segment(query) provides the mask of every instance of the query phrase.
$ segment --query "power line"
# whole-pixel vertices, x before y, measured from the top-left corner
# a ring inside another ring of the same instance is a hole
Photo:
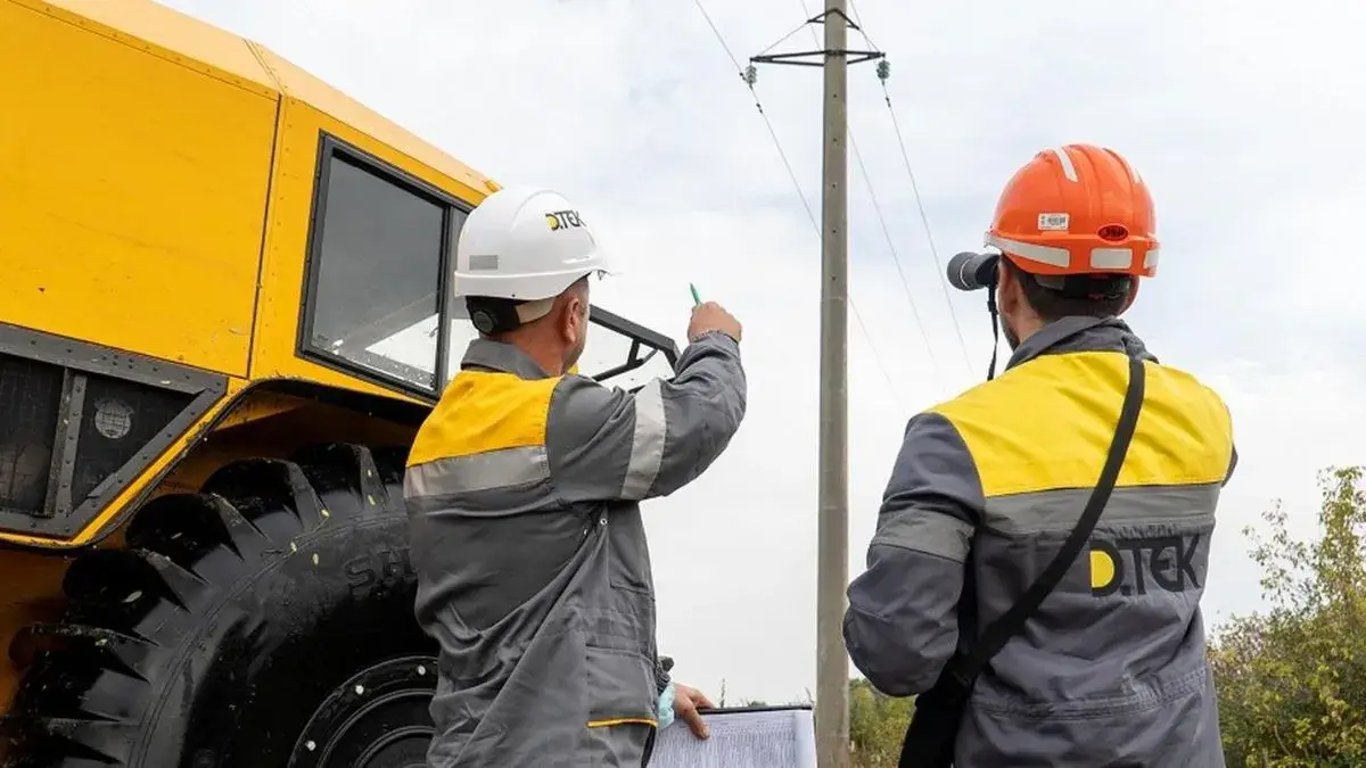
[[[942,371],[938,363],[928,334],[920,316],[898,253],[877,197],[871,183],[870,177],[857,143],[850,131],[850,143],[882,231],[888,245],[893,263],[896,268],[915,322],[919,330],[941,391],[947,391]]]
[[[970,368],[972,366],[955,307],[948,290],[946,273],[939,257],[929,221],[912,167],[897,117],[884,81],[882,85],[885,101],[895,132],[905,168],[909,177],[914,197],[925,232],[945,302],[948,306],[965,364]]]
[[[763,107],[753,83],[748,77],[700,0],[694,0],[694,2],[739,74],[746,84],[756,107],[766,126],[773,143],[792,182],[798,191],[802,204],[814,225],[815,217],[801,190],[799,181],[791,164],[777,137],[776,131]]]
[[[755,101],[756,106],[767,128],[772,141],[797,192],[809,219],[815,228],[818,234],[820,229],[813,212],[803,192],[799,181],[791,164],[778,139],[776,131],[751,84],[750,89]]]
[[[915,323],[920,333],[941,391],[947,391],[942,369],[937,361],[930,338],[918,310],[910,285],[878,199],[871,182],[870,176],[855,137],[852,127],[847,127],[847,133],[877,218],[887,243],[893,263],[897,271]],[[850,0],[850,7],[859,30],[871,50],[879,50],[863,29],[863,24],[856,5]],[[810,14],[805,0],[798,0],[805,16]],[[819,45],[819,39],[813,26],[810,31],[813,38]]]
[[[857,26],[857,30],[862,36],[871,49],[878,50],[882,50],[876,46],[867,33],[861,15],[858,10],[856,2],[849,0],[849,6],[853,15],[854,21]],[[803,7],[805,7],[804,0],[803,1]]]
[[[771,45],[761,51],[759,55],[766,53],[786,41],[799,32],[804,28],[810,27],[810,19],[804,19],[802,23]]]
[[[738,72],[742,72],[743,69],[703,5],[700,0],[694,0],[695,4],[701,13],[720,44],[723,48]]]
[[[885,79],[881,79],[884,98],[896,135],[900,152],[908,175],[919,214],[923,225],[943,296],[948,307],[964,362],[970,369],[972,365],[955,307],[948,290],[946,274],[938,254],[928,217],[926,213],[896,114],[891,102]],[[859,32],[871,48],[879,50],[867,33],[855,0],[849,0],[849,5]],[[802,7],[804,13],[808,13],[805,0],[798,0]],[[853,145],[853,137],[851,132],[851,145]]]
[[[814,27],[809,24],[809,19],[812,18],[809,9],[807,8],[805,0],[798,0],[803,12],[803,18],[808,19],[808,22],[803,25],[809,28],[814,42],[820,47],[822,43]]]
[[[752,78],[748,77],[703,5],[700,0],[693,1],[706,20],[720,44],[746,84],[754,101],[756,108],[763,119],[771,139],[788,173],[789,177],[816,234],[820,236],[820,227],[792,166],[779,140],[776,132],[762,104]],[[896,386],[878,351],[871,334],[851,294],[848,305],[860,330],[887,385],[889,393],[903,412],[907,410],[900,396],[900,391]]]
[[[958,322],[958,310],[953,309],[953,300],[948,293],[948,279],[934,243],[934,232],[930,228],[930,218],[925,212],[925,203],[921,199],[921,188],[915,181],[915,172],[911,168],[911,157],[906,148],[906,140],[902,136],[902,125],[896,118],[896,109],[892,109],[892,94],[887,91],[887,79],[880,77],[882,85],[882,99],[887,105],[887,113],[892,116],[892,127],[896,132],[896,144],[902,154],[902,162],[906,167],[906,174],[911,180],[911,193],[915,198],[915,206],[921,216],[921,224],[925,225],[925,240],[930,247],[930,256],[934,261],[934,272],[938,277],[937,281],[944,294],[944,301],[948,306],[948,313],[953,322],[953,332],[958,338],[958,347],[963,356],[963,364],[973,369],[973,362],[967,352],[967,342],[963,338],[963,325]],[[853,0],[848,0],[858,30],[869,47],[881,51],[869,36],[863,23],[863,16],[858,11],[858,4]],[[797,0],[802,6],[802,13],[806,12],[806,0]],[[854,135],[850,130],[850,146],[854,141]],[[811,30],[811,34],[816,34],[816,30]]]

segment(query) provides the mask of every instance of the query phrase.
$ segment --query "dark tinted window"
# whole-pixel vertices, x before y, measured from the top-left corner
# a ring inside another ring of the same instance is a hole
[[[445,206],[334,153],[328,160],[325,195],[317,256],[310,345],[316,350],[432,391],[436,384],[440,272]]]
[[[63,373],[59,367],[0,354],[0,508],[35,514],[44,508],[51,470],[52,456],[63,387]]]

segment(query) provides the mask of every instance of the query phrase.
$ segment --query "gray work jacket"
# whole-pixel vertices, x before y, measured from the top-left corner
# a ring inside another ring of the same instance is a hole
[[[664,683],[655,645],[656,616],[649,552],[637,502],[670,493],[697,477],[724,449],[742,421],[747,388],[736,341],[711,332],[684,350],[672,380],[653,380],[633,395],[576,375],[550,377],[516,347],[481,339],[471,343],[461,367],[419,432],[409,458],[404,492],[411,520],[412,555],[419,582],[415,611],[421,626],[440,643],[439,683],[430,709],[437,729],[427,759],[436,768],[505,768],[561,766],[641,766],[648,762]]]
[[[877,689],[898,697],[924,692],[933,684],[956,647],[971,648],[980,629],[1003,614],[1041,573],[1075,525],[1101,472],[1127,385],[1127,355],[1144,358],[1148,384],[1136,431],[1117,485],[1086,547],[1056,589],[978,678],[955,742],[956,766],[1200,767],[1223,766],[1214,688],[1207,662],[1200,608],[1219,493],[1235,464],[1230,415],[1220,397],[1189,374],[1158,363],[1121,320],[1069,317],[1048,325],[1020,346],[1004,374],[911,419],[886,491],[864,573],[851,583],[844,632],[850,656]]]

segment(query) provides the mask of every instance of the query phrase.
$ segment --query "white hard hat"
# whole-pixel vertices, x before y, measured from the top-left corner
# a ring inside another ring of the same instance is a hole
[[[459,234],[452,292],[456,298],[473,297],[503,298],[518,301],[533,301],[555,297],[584,276],[596,273],[612,273],[590,227],[578,210],[557,192],[538,188],[504,188],[490,195],[470,213]],[[463,301],[456,301],[456,316],[468,317]]]

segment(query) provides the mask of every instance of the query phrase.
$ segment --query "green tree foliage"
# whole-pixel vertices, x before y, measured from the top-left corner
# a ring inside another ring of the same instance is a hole
[[[1363,467],[1330,469],[1319,475],[1323,496],[1317,539],[1298,541],[1286,529],[1286,514],[1277,506],[1263,515],[1271,532],[1264,538],[1249,527],[1245,532],[1254,542],[1253,557],[1262,569],[1262,588],[1271,605],[1267,612],[1233,619],[1217,633],[1210,649],[1220,708],[1220,719],[1226,757],[1231,767],[1287,768],[1366,765],[1366,515],[1366,494],[1362,490]]]
[[[850,734],[853,745],[853,768],[895,768],[900,752],[902,742],[913,707],[913,699],[889,697],[877,691],[867,680],[859,679],[850,682]]]

